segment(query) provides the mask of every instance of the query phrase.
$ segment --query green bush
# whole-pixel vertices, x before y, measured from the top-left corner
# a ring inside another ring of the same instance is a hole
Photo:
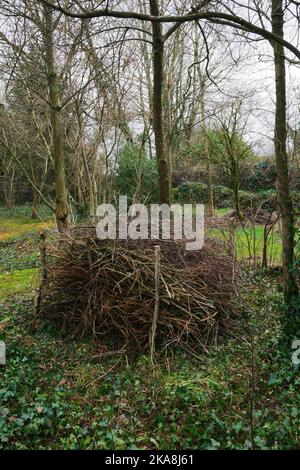
[[[206,184],[198,182],[184,182],[178,187],[173,189],[173,198],[175,202],[184,203],[191,203],[208,204],[208,188]],[[224,186],[218,185],[213,187],[214,199],[215,206],[220,208],[232,206],[232,190]]]
[[[247,189],[254,191],[260,190],[264,191],[266,190],[270,190],[274,187],[276,180],[276,166],[274,162],[267,159],[256,163],[252,168],[247,178]]]
[[[276,208],[276,190],[274,189],[270,189],[266,190],[263,190],[256,193],[257,198],[257,202],[262,208],[266,210],[270,210],[274,211]]]
[[[258,199],[256,194],[251,192],[247,191],[240,190],[239,193],[240,201],[240,205],[242,209],[245,209],[249,207],[256,207],[257,205],[257,199]]]
[[[208,189],[206,184],[195,182],[186,182],[173,189],[173,201],[181,203],[199,203],[207,204],[208,200]],[[254,192],[239,190],[241,208],[245,209],[249,207],[256,208],[262,207],[260,208],[267,210],[275,210],[276,191],[272,189],[263,191]],[[233,207],[233,190],[225,186],[217,185],[213,187],[214,199],[215,208],[228,208]],[[299,193],[295,192],[295,200],[297,199],[300,207],[300,197]]]
[[[202,183],[196,182],[184,182],[178,187],[173,189],[173,198],[175,202],[183,203],[206,204],[208,201],[208,194],[207,185]]]
[[[254,209],[258,209],[260,208],[264,210],[271,211],[275,211],[276,201],[276,190],[265,190],[263,191],[252,192],[248,191],[239,191],[241,208],[244,209],[251,207]]]
[[[275,211],[276,201],[276,191],[272,189],[267,190],[254,192],[246,191],[239,191],[241,208],[244,209],[251,207],[254,209],[260,208],[264,210],[271,211]]]
[[[149,203],[155,203],[159,201],[158,177],[156,160],[152,160],[148,159],[144,150],[139,144],[126,143],[122,148],[119,157],[116,177],[115,182],[116,193],[120,195],[127,195],[130,204],[136,192],[138,178],[137,177],[139,166],[141,173],[141,185],[139,193],[138,202]]]
[[[300,211],[300,192],[296,190],[292,190],[291,192],[292,200],[293,198],[294,208],[298,211]]]
[[[214,201],[215,206],[219,208],[225,208],[232,207],[232,195],[233,193],[231,189],[225,186],[219,185],[217,185],[213,187]]]

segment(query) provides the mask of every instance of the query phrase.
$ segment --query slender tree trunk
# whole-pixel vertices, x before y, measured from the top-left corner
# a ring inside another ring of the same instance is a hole
[[[156,156],[158,168],[159,189],[160,195],[160,202],[163,203],[170,204],[170,192],[171,186],[170,167],[166,150],[164,130],[163,105],[164,75],[164,41],[161,23],[153,22],[152,24],[153,40],[153,125],[155,137],[155,142]],[[150,10],[152,15],[159,16],[159,8],[157,0],[150,0]]]
[[[53,39],[54,33],[54,28],[53,11],[51,7],[45,5],[44,8],[44,41],[48,83],[51,106],[51,118],[53,145],[53,155],[55,174],[55,180],[56,202],[55,211],[57,224],[59,231],[64,231],[68,229],[69,225],[69,208],[67,191],[66,187],[65,172],[64,139],[64,129],[62,115],[60,93],[59,78],[56,68]]]
[[[239,190],[240,188],[240,172],[239,165],[236,161],[232,161],[231,163],[230,170],[230,178],[231,186],[233,193],[233,200],[234,208],[237,214],[239,220],[242,222],[244,218],[244,216],[241,209],[240,200]]]
[[[5,204],[7,208],[12,209],[15,205],[15,174],[16,172],[14,167],[12,164],[12,172],[10,172],[10,168],[11,166],[9,163],[9,171],[7,171],[3,184],[3,188],[5,200]]]
[[[32,209],[31,218],[33,219],[37,219],[38,215],[38,205],[39,199],[37,194],[33,189],[32,200]]]
[[[201,87],[200,101],[201,115],[201,125],[203,136],[204,148],[204,152],[206,161],[207,173],[208,200],[208,215],[213,217],[214,213],[214,199],[213,192],[212,177],[211,164],[209,148],[209,144],[208,140],[206,123],[205,104],[205,86],[202,82]]]
[[[244,218],[244,217],[241,210],[240,201],[239,190],[239,186],[236,180],[234,179],[232,179],[232,183],[233,197],[234,207],[236,211],[238,217],[241,222]]]
[[[262,268],[267,269],[268,265],[267,249],[268,245],[268,228],[266,224],[264,227],[263,241],[263,245],[262,262]]]
[[[282,222],[283,272],[284,293],[286,302],[290,304],[294,296],[297,295],[297,284],[292,268],[294,261],[294,234],[295,230],[294,221],[293,203],[290,193],[290,187],[288,167],[288,160],[286,140],[287,136],[286,109],[286,80],[284,50],[283,45],[273,42],[275,68],[276,90],[276,105],[275,128],[274,138],[277,173],[278,197],[279,216]],[[272,0],[272,28],[274,33],[281,37],[284,35],[283,30],[284,19],[283,14],[282,0]]]
[[[86,179],[88,183],[88,190],[89,198],[88,196],[89,210],[89,215],[95,219],[97,206],[96,205],[95,185],[95,181],[93,175],[93,171],[90,169],[86,153],[84,147],[84,128],[81,110],[77,102],[76,106],[77,116],[78,116],[79,138],[81,151],[81,155],[86,175]]]

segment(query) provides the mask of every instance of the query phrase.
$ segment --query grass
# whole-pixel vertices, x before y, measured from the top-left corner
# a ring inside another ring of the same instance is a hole
[[[256,226],[254,231],[253,227],[239,228],[235,230],[235,244],[237,259],[241,261],[248,261],[255,256],[257,262],[260,263],[262,259],[264,234],[264,226]],[[281,257],[282,247],[280,235],[278,231],[274,231],[269,238],[267,247],[267,251],[269,266],[277,266],[281,264]],[[215,228],[208,230],[208,235],[222,240],[229,241],[229,234],[228,230],[222,230]]]
[[[35,220],[31,219],[31,206],[19,206],[12,209],[0,208],[0,302],[15,294],[25,292],[31,288],[36,287],[38,275],[39,259],[39,253],[38,244],[39,240],[38,233],[42,228],[47,228],[52,227],[54,223],[51,212],[45,207],[40,207],[39,218]]]
[[[51,217],[51,213],[43,208],[40,212],[40,218],[34,220],[30,218],[29,214],[31,210],[30,207],[22,206],[10,210],[5,208],[1,208],[0,213],[0,243],[9,240],[14,239],[31,232],[35,232],[38,233],[41,229],[53,227],[54,225],[53,217]]]
[[[6,299],[10,296],[18,293],[25,292],[33,288],[37,287],[38,275],[38,269],[24,269],[2,274],[0,278],[1,283],[0,286],[0,302]]]
[[[10,243],[2,246],[0,241],[0,274],[7,273],[13,271],[17,271],[25,269],[31,269],[39,267],[39,255],[38,246],[39,240],[37,236],[25,237],[17,243]]]
[[[0,449],[221,449],[300,449],[300,376],[289,358],[285,359],[277,353],[277,342],[281,332],[282,298],[277,279],[260,272],[253,273],[254,278],[243,294],[241,316],[231,337],[226,337],[200,361],[193,360],[180,351],[172,357],[159,356],[154,367],[145,355],[134,360],[116,355],[106,356],[100,345],[88,339],[75,340],[67,331],[57,331],[53,325],[35,317],[33,308],[34,294],[33,290],[38,262],[36,243],[37,239],[30,235],[18,232],[3,244],[1,263],[6,263],[0,278],[0,340],[5,341],[7,349],[7,365],[0,369]]]
[[[231,212],[232,210],[232,208],[218,208],[220,209],[215,209],[215,214],[219,216],[223,216]]]

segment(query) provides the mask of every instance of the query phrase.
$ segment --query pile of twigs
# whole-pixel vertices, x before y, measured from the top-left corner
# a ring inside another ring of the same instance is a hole
[[[159,303],[156,331],[156,344],[161,348],[168,348],[173,345],[179,344],[190,351],[203,350],[216,341],[219,332],[229,327],[237,311],[235,306],[237,269],[234,269],[232,259],[224,253],[220,244],[212,240],[207,240],[203,249],[199,251],[186,251],[184,242],[166,241],[102,241],[90,236],[76,237],[69,235],[47,248],[48,262],[44,269],[43,299],[40,310],[44,316],[74,327],[77,334],[83,335],[88,333],[99,338],[111,348],[121,347],[127,351],[131,348],[136,351],[146,350],[149,345],[155,305],[158,295]],[[157,289],[157,272],[155,265],[154,246],[160,244],[159,293]]]
[[[277,216],[276,212],[270,211],[261,208],[253,208],[249,207],[249,208],[243,210],[243,218],[242,222],[245,226],[250,224],[265,225],[274,225],[277,221]],[[238,215],[236,211],[232,211],[224,216],[222,219],[226,221],[234,221],[239,224],[241,223]]]

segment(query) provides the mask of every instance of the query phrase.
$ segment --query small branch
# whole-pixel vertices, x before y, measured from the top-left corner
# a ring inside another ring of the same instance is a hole
[[[150,337],[150,349],[151,361],[153,365],[153,358],[155,351],[155,338],[159,314],[160,304],[160,246],[156,244],[155,249],[155,302],[153,320],[151,328]]]
[[[43,302],[43,293],[44,289],[47,279],[47,268],[46,247],[46,233],[43,229],[40,233],[40,251],[41,273],[40,282],[36,304],[36,315],[40,315],[42,300]]]

